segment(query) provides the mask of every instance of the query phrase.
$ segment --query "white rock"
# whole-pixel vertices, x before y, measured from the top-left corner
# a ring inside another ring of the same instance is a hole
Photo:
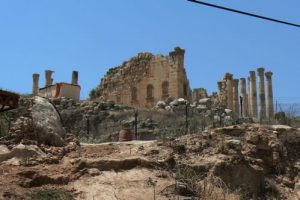
[[[185,104],[186,102],[186,100],[182,98],[179,98],[178,101],[179,104]]]
[[[158,108],[163,108],[163,110],[166,106],[166,103],[163,101],[158,101],[156,105]]]
[[[292,128],[292,127],[285,125],[272,125],[271,128],[276,131],[281,130],[291,130]]]
[[[172,110],[171,106],[167,106],[166,105],[165,110],[169,111]]]
[[[207,109],[206,105],[198,105],[197,108],[199,110],[206,110]]]
[[[228,114],[232,113],[232,110],[230,109],[225,109],[226,114]]]
[[[178,104],[179,104],[177,99],[176,99],[169,104],[171,107],[178,106]]]
[[[0,156],[2,154],[9,153],[10,152],[6,145],[0,145]]]
[[[201,104],[206,104],[211,100],[208,98],[202,98],[204,99],[200,99],[198,102]]]

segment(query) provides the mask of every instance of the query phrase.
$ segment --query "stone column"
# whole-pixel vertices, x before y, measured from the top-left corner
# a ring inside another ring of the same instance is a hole
[[[245,117],[247,116],[247,106],[248,106],[247,104],[248,100],[247,102],[246,86],[246,79],[244,78],[240,78],[240,88],[242,100],[242,115],[240,116]]]
[[[250,95],[246,94],[245,105],[246,103],[245,117],[248,117],[249,115],[249,96]]]
[[[36,96],[37,94],[38,96],[39,90],[39,74],[33,74],[33,83],[32,94]]]
[[[233,82],[233,112],[234,112],[239,115],[239,93],[238,91],[239,79],[234,79]]]
[[[52,85],[53,79],[51,78],[53,71],[49,70],[45,70],[45,79],[46,77],[45,87],[50,86]]]
[[[232,93],[233,95],[232,89],[233,75],[229,73],[226,73],[224,79],[225,77],[226,83],[227,99],[227,108],[231,109],[232,111],[233,109],[233,98]]]
[[[272,77],[273,73],[271,72],[267,72],[265,73],[267,85],[267,99],[268,105],[267,114],[269,115],[267,115],[269,119],[273,119],[274,117],[274,111],[273,96],[272,81]]]
[[[253,117],[257,118],[258,116],[257,103],[257,97],[256,80],[256,76],[255,71],[250,71],[250,89],[251,91],[250,95],[251,107],[251,111],[252,117]]]
[[[78,85],[78,71],[73,71],[72,74],[72,84],[74,85]]]
[[[250,79],[249,75],[247,79],[248,81],[248,96],[247,94],[248,106],[247,108],[248,112],[248,116],[252,116],[251,107],[253,106],[251,104],[252,102],[250,98],[252,96],[250,94],[252,93],[251,88]]]
[[[259,97],[260,113],[260,119],[265,119],[266,117],[266,104],[265,91],[264,74],[264,68],[259,68],[257,69],[259,80]]]

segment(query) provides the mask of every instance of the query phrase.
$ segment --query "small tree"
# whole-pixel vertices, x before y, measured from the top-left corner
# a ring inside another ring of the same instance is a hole
[[[153,187],[153,190],[154,200],[156,200],[156,194],[155,189],[157,181],[152,179],[152,178],[149,177],[148,181],[147,182],[147,183],[149,187]]]
[[[91,100],[92,99],[96,98],[96,89],[95,88],[93,89],[89,92],[89,96]]]

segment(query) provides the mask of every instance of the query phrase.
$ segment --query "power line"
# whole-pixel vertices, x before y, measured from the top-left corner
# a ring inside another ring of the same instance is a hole
[[[217,5],[204,2],[196,0],[188,0],[188,1],[199,4],[220,9],[237,13],[245,15],[262,19],[279,23],[296,27],[300,27],[300,25],[293,23],[288,22],[276,19],[271,18],[258,15],[242,11],[225,7]]]

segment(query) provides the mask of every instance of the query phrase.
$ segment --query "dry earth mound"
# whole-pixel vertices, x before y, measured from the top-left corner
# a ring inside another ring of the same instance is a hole
[[[4,199],[26,199],[35,190],[42,190],[46,188],[59,188],[71,192],[74,199],[134,199],[138,200],[158,199],[182,199],[194,197],[196,199],[298,199],[300,192],[300,134],[299,130],[285,126],[274,126],[250,125],[245,125],[205,130],[198,134],[182,136],[176,139],[166,139],[162,141],[135,141],[123,143],[85,144],[76,146],[75,150],[63,155],[55,164],[51,162],[43,162],[43,165],[22,165],[11,167],[12,163],[2,162],[0,166],[0,171],[4,173],[0,177],[0,195]],[[53,149],[43,148],[43,152],[47,154]],[[65,147],[58,147],[54,150],[66,151]],[[44,157],[40,153],[37,158]],[[3,152],[8,151],[4,147]],[[13,195],[10,191],[16,191]]]

